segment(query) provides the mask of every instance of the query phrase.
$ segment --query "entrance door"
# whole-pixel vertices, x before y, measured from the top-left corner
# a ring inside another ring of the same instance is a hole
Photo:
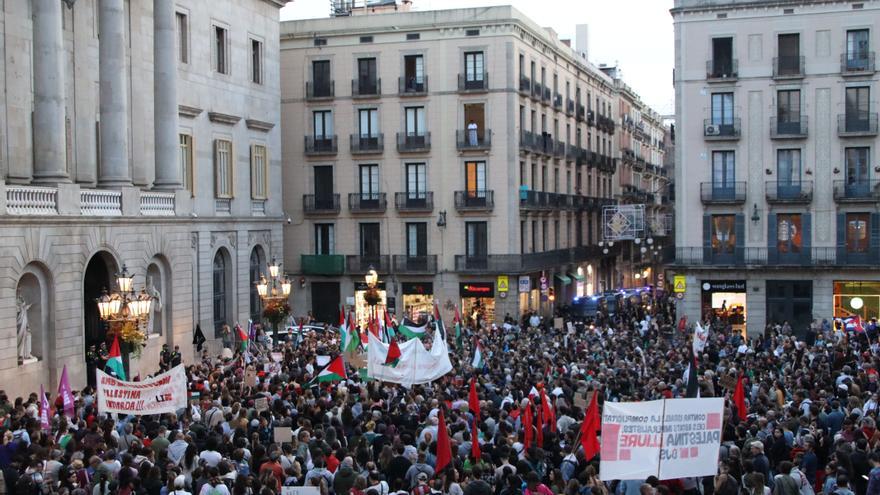
[[[767,310],[767,323],[781,324],[787,320],[795,334],[799,337],[803,337],[812,320],[812,281],[767,280],[766,284],[767,290],[766,304]]]
[[[334,209],[334,202],[333,171],[332,166],[314,166],[314,183],[315,205],[316,209]]]
[[[100,319],[96,300],[106,289],[109,293],[116,289],[111,283],[110,275],[116,271],[116,265],[109,254],[102,252],[93,256],[86,267],[83,284],[83,311],[84,333],[84,355],[89,356],[90,347],[94,346],[97,351],[102,343],[106,343],[108,351],[111,342],[107,342],[107,325]],[[87,361],[87,378],[89,385],[96,386],[95,373],[96,363]]]
[[[340,304],[340,284],[337,282],[311,282],[312,311],[315,318],[318,322],[336,324],[338,321],[338,315]]]

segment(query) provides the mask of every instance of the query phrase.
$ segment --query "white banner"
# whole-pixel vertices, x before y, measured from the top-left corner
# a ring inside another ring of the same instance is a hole
[[[173,413],[180,409],[187,407],[187,384],[185,371],[183,365],[179,365],[169,371],[153,378],[138,382],[122,381],[97,369],[97,404],[99,412],[138,415]]]
[[[721,435],[724,402],[723,398],[703,398],[699,399],[674,399],[633,403],[605,403],[603,410],[600,473],[601,480],[643,479],[653,475],[662,480],[686,477],[709,476],[716,474]]]
[[[384,365],[389,345],[382,342],[371,333],[369,335],[367,373],[370,378],[410,386],[416,384],[422,384],[431,382],[443,376],[452,370],[452,366],[447,345],[436,328],[433,335],[432,347],[430,351],[425,348],[420,339],[411,339],[403,343],[399,343],[401,355],[396,366]]]

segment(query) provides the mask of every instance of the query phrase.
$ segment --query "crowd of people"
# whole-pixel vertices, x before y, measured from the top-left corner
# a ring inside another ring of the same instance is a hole
[[[185,362],[191,405],[173,414],[158,416],[115,416],[97,412],[94,388],[77,391],[74,417],[66,417],[59,403],[51,410],[51,431],[41,430],[38,394],[12,400],[0,391],[3,442],[0,447],[1,491],[20,494],[274,495],[289,487],[319,495],[712,495],[880,495],[880,433],[875,426],[878,413],[878,341],[876,333],[840,331],[819,322],[795,335],[788,325],[769,325],[764,333],[747,339],[718,317],[702,323],[710,329],[698,372],[701,397],[730,397],[728,376],[744,376],[748,415],[743,422],[727,400],[717,475],[701,478],[600,481],[599,457],[585,458],[577,436],[586,411],[578,397],[586,391],[594,391],[600,408],[605,401],[640,401],[684,396],[693,323],[675,312],[674,299],[645,297],[642,301],[582,319],[560,312],[562,328],[533,315],[481,328],[464,328],[460,348],[447,327],[453,371],[438,381],[409,388],[373,380],[350,365],[344,381],[315,382],[321,357],[339,355],[340,334],[331,329],[273,341],[242,353],[238,344],[218,355],[202,350],[195,362]],[[545,390],[554,410],[555,424],[537,423],[531,435],[524,432],[523,407],[534,388]],[[442,409],[452,446],[453,462],[436,471],[439,413]],[[468,405],[468,382],[475,377],[480,403],[478,419]],[[481,346],[483,367],[472,368],[474,342]],[[246,383],[246,365],[260,370],[255,383]],[[270,351],[284,355],[276,365]],[[290,438],[277,437],[289,427]]]

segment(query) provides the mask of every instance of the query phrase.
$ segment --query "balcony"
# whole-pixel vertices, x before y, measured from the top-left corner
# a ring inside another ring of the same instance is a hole
[[[345,255],[346,274],[362,276],[372,268],[381,274],[386,274],[390,273],[391,264],[389,255]]]
[[[336,134],[331,136],[316,137],[314,136],[305,136],[304,143],[305,154],[308,156],[316,156],[335,155],[337,152],[337,138]]]
[[[706,76],[707,82],[726,82],[735,81],[738,77],[738,59],[719,59],[717,60],[708,60],[706,64]]]
[[[546,86],[543,86],[543,91],[541,96],[541,100],[544,104],[549,105],[551,102],[552,97],[552,93],[550,88]]]
[[[454,197],[455,207],[457,211],[461,212],[476,211],[488,212],[494,209],[494,190],[469,190],[467,191],[454,191]]]
[[[878,133],[878,114],[876,113],[861,113],[857,115],[847,114],[842,114],[838,115],[838,133],[839,137],[857,137],[876,136]]]
[[[399,192],[395,193],[395,206],[398,212],[404,213],[407,212],[415,212],[419,213],[430,212],[434,210],[433,196],[433,192]]]
[[[530,78],[524,76],[520,76],[519,87],[519,92],[525,96],[531,96],[531,82]]]
[[[585,108],[582,104],[577,104],[576,107],[575,118],[579,121],[584,121],[585,117]]]
[[[562,111],[563,103],[563,99],[561,94],[555,93],[553,97],[553,107],[558,111]]]
[[[456,130],[456,146],[459,151],[483,151],[491,149],[491,141],[492,131],[489,129],[484,129],[482,135],[475,131],[473,135],[467,130]]]
[[[392,257],[393,265],[393,271],[397,274],[437,274],[437,255],[416,256],[400,255],[395,255]]]
[[[841,54],[841,75],[846,76],[853,76],[870,75],[875,72],[875,52],[869,52],[867,53],[847,53]]]
[[[338,193],[335,194],[317,195],[311,194],[303,195],[303,209],[305,214],[310,215],[334,215],[339,214],[341,209],[340,204],[340,197]]]
[[[476,74],[471,74],[470,78],[464,74],[458,74],[458,92],[463,93],[472,93],[487,92],[489,89],[488,79],[489,77],[488,72],[482,73],[482,79],[478,78]]]
[[[490,254],[481,256],[461,255],[455,255],[455,271],[461,273],[481,274],[490,273],[509,273],[513,274],[531,272],[601,257],[601,251],[595,246],[579,246],[581,247],[559,249],[534,253],[520,254]]]
[[[811,203],[813,196],[813,181],[808,181],[798,180],[796,181],[769,181],[765,182],[765,187],[766,201],[771,204],[807,204]]]
[[[770,135],[771,139],[802,139],[807,137],[808,133],[807,120],[807,116],[801,116],[796,120],[781,120],[776,117],[770,117]]]
[[[863,180],[835,180],[833,185],[834,189],[833,194],[834,200],[841,203],[850,203],[873,202],[880,199],[880,180],[874,179],[873,180],[865,179]]]
[[[872,246],[863,252],[848,252],[845,246],[825,247],[803,247],[795,252],[780,252],[776,247],[749,247],[737,246],[720,253],[709,246],[703,247],[675,247],[675,265],[691,267],[750,266],[770,269],[796,267],[812,267],[818,269],[830,269],[843,266],[872,266],[876,264],[878,256],[877,248]]]
[[[711,119],[704,119],[704,140],[710,141],[739,140],[741,135],[740,126],[740,118],[733,118],[721,123],[717,123]]]
[[[342,255],[308,255],[302,254],[301,259],[302,273],[305,275],[313,275],[334,276],[343,275],[345,271],[345,257]]]
[[[566,146],[564,142],[556,140],[554,140],[553,145],[553,156],[557,159],[563,159],[565,156]]]
[[[586,113],[586,121],[588,126],[595,126],[596,124],[596,119],[595,112],[589,109]]]
[[[360,78],[356,79],[352,79],[352,98],[372,98],[381,96],[381,78],[377,78],[372,80],[365,78],[363,79]]]
[[[536,101],[540,101],[543,93],[543,85],[537,82],[533,82],[531,95],[530,95],[532,99]]]
[[[397,150],[401,153],[417,153],[430,151],[431,145],[430,132],[419,134],[403,133],[399,132],[397,135]]]
[[[519,146],[522,151],[530,151],[534,148],[535,138],[535,134],[529,131],[521,130],[520,135],[520,141]]]
[[[547,211],[554,209],[557,202],[552,193],[539,191],[521,190],[520,193],[520,208],[524,210]]]
[[[569,144],[566,148],[566,152],[565,154],[566,160],[571,161],[575,161],[578,157],[580,148],[577,146]]]
[[[382,132],[374,136],[364,136],[357,134],[350,134],[350,152],[353,154],[371,154],[382,153],[384,150],[384,135]]]
[[[567,98],[566,103],[566,114],[569,116],[573,116],[575,111],[575,104],[573,100]]]
[[[428,90],[428,76],[424,76],[420,80],[414,77],[399,77],[399,96],[423,96],[427,94]]]
[[[377,193],[350,193],[348,198],[349,204],[349,211],[352,213],[384,213],[387,208],[386,193],[381,192]]]
[[[773,58],[773,79],[779,80],[788,79],[800,79],[804,77],[804,62],[805,58],[802,56],[780,56]]]
[[[324,83],[316,84],[313,82],[306,82],[306,100],[311,101],[316,101],[333,99],[335,95],[335,81],[331,81]]]
[[[703,204],[740,204],[745,202],[746,192],[746,181],[739,181],[737,182],[728,182],[722,183],[704,182],[700,184],[701,194],[701,200]]]

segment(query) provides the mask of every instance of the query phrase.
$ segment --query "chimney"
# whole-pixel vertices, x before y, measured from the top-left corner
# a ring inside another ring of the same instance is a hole
[[[575,43],[575,50],[580,56],[586,60],[588,60],[588,24],[576,24]]]

